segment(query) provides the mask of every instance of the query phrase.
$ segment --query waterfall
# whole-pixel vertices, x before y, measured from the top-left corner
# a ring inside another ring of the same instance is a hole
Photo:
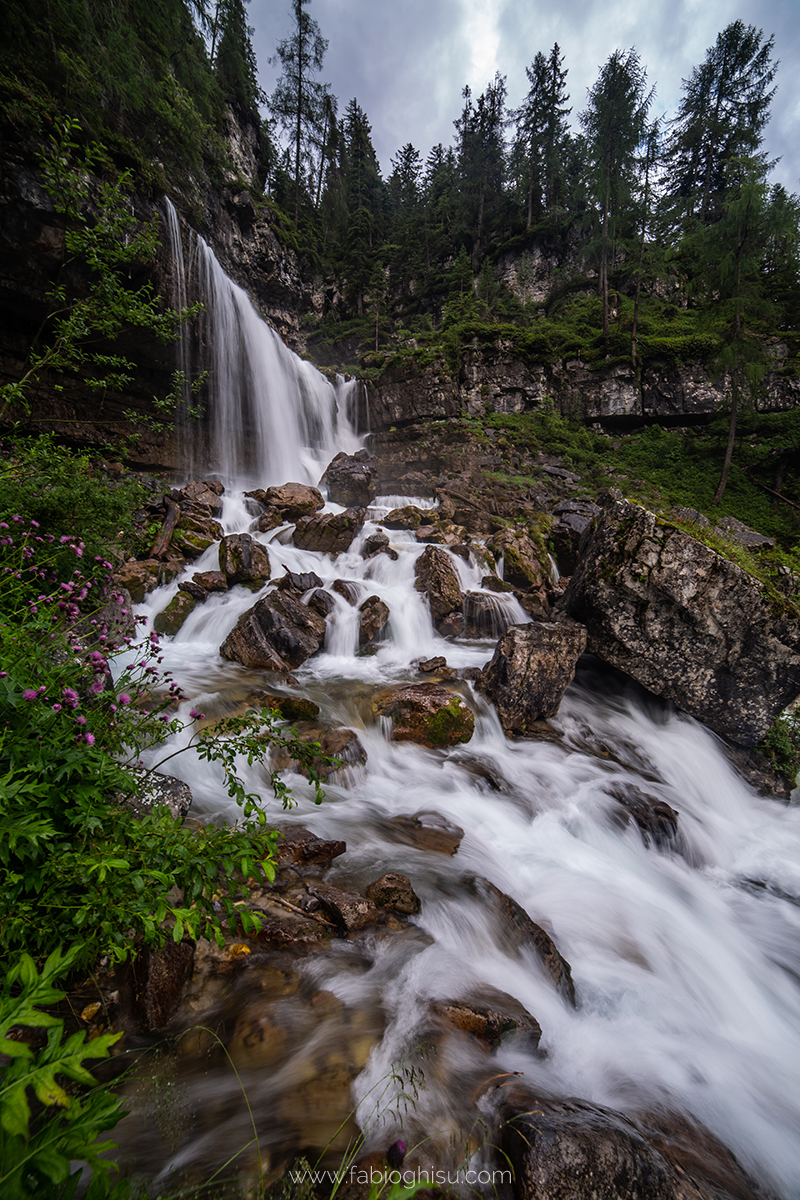
[[[387,871],[405,871],[423,903],[401,937],[332,942],[328,952],[297,966],[304,989],[324,997],[319,1019],[338,1004],[378,1032],[353,1085],[352,1103],[366,1113],[377,1085],[430,1029],[430,1004],[490,985],[517,999],[541,1023],[543,1056],[513,1048],[488,1061],[479,1048],[443,1051],[406,1120],[419,1139],[458,1123],[459,1106],[476,1080],[503,1070],[521,1072],[530,1087],[553,1095],[578,1097],[625,1112],[668,1110],[704,1123],[763,1184],[790,1200],[800,1195],[800,809],[757,796],[732,770],[717,740],[700,724],[589,662],[582,666],[544,740],[508,740],[490,706],[466,683],[457,684],[476,716],[471,742],[446,752],[388,740],[390,723],[371,710],[371,696],[392,683],[418,678],[417,661],[440,655],[457,671],[486,664],[503,627],[527,619],[514,597],[483,590],[478,562],[449,555],[467,596],[464,613],[486,640],[445,640],[436,632],[423,597],[414,588],[414,565],[424,548],[409,531],[389,532],[392,554],[363,558],[360,551],[387,511],[414,498],[389,496],[374,501],[362,534],[336,559],[296,548],[290,523],[257,536],[269,553],[273,581],[287,571],[316,572],[333,602],[325,647],[295,671],[292,685],[222,661],[217,647],[256,597],[241,586],[206,599],[162,647],[165,664],[192,704],[214,717],[233,711],[254,688],[300,691],[321,706],[321,721],[356,730],[369,758],[346,785],[332,781],[319,809],[304,778],[291,777],[298,807],[273,819],[348,844],[331,877],[347,886],[349,870],[361,885]],[[228,482],[317,481],[336,450],[353,448],[364,429],[364,404],[353,381],[332,385],[283,346],[200,239],[194,239],[189,271],[206,304],[201,334],[209,374],[211,463]],[[249,1099],[246,1109],[223,1062],[215,1073],[187,1070],[183,1085],[195,1109],[209,1114],[175,1151],[164,1151],[162,1170],[203,1159],[220,1142],[220,1161],[252,1138],[251,1108],[263,1148],[280,1156],[287,1128],[297,1129],[295,1146],[316,1145],[312,1116],[294,1117],[314,1057],[332,1053],[322,1034],[310,1033],[280,1049],[280,1069],[238,1061]],[[571,966],[580,1006],[567,1007],[532,961],[509,951],[489,910],[463,883],[469,872],[486,877],[546,928]],[[168,768],[191,784],[196,815],[207,821],[234,821],[238,813],[213,769],[189,754],[172,759]],[[355,610],[332,585],[340,579],[352,584],[359,596],[377,595],[391,610],[384,637],[372,655],[359,655]],[[663,847],[646,838],[619,798],[634,795],[667,804],[678,813],[679,838]],[[465,834],[453,856],[408,844],[396,830],[416,817]],[[233,1028],[242,998],[219,983],[217,1006],[201,1023]],[[138,611],[150,620],[175,595],[179,579],[151,595]],[[225,509],[227,533],[250,519],[234,494]],[[242,763],[240,773],[248,791],[264,791],[264,770]],[[254,967],[247,996],[251,1014],[265,1004]],[[183,575],[216,567],[217,548],[212,546]],[[146,1122],[136,1137],[143,1160],[153,1153]],[[398,1132],[388,1125],[374,1145],[388,1144]]]
[[[206,409],[201,450],[198,436],[182,421],[182,445],[188,450],[187,475],[211,472],[228,482],[263,487],[290,479],[314,485],[337,450],[353,451],[360,445],[359,426],[368,422],[362,384],[339,377],[334,386],[312,365],[290,351],[256,311],[247,294],[226,275],[214,253],[202,237],[189,231],[190,255],[185,267],[181,233],[175,207],[166,199],[167,226],[173,258],[173,303],[178,307],[198,302],[203,306],[192,337],[185,330],[179,342],[179,367],[187,380],[203,379],[198,398]]]

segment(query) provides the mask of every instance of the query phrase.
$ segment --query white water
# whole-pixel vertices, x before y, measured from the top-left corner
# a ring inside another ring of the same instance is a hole
[[[496,1068],[521,1071],[532,1086],[634,1112],[659,1106],[691,1115],[711,1129],[759,1179],[788,1199],[800,1195],[800,809],[757,797],[730,768],[715,738],[699,724],[590,667],[581,672],[551,723],[562,739],[556,743],[505,740],[493,711],[465,683],[460,689],[478,717],[472,742],[447,753],[388,742],[368,703],[372,691],[388,682],[416,677],[413,661],[443,653],[451,666],[483,665],[491,653],[491,643],[447,643],[435,633],[425,603],[413,587],[415,558],[424,550],[408,534],[388,532],[399,559],[359,557],[360,543],[376,526],[371,520],[350,550],[333,561],[292,547],[289,526],[257,536],[269,551],[273,579],[287,570],[317,572],[327,586],[338,578],[353,580],[386,602],[392,612],[386,639],[373,657],[357,657],[356,611],[338,596],[324,651],[295,672],[301,691],[321,704],[323,719],[357,729],[370,758],[348,787],[330,786],[323,807],[315,807],[305,780],[294,778],[298,808],[274,818],[309,826],[321,836],[347,840],[348,854],[331,873],[363,885],[389,869],[406,872],[423,903],[417,922],[433,944],[377,938],[362,969],[356,971],[346,942],[308,968],[320,984],[348,1002],[385,1010],[388,1028],[356,1084],[357,1101],[416,1045],[430,999],[466,996],[485,983],[513,995],[541,1022],[546,1058],[502,1050]],[[266,485],[296,479],[314,482],[338,443],[332,389],[305,364],[295,364],[217,267],[207,267],[216,330],[226,331],[215,353],[216,452],[229,480]],[[176,637],[164,644],[165,663],[195,705],[214,715],[273,678],[223,662],[216,648],[255,597],[241,587],[198,606]],[[561,1000],[534,960],[508,951],[493,917],[458,881],[466,871],[483,875],[521,904],[553,937],[572,968],[580,1007],[574,1011]],[[635,824],[619,828],[610,789],[624,781],[679,811],[680,839],[671,851],[646,846]],[[453,859],[398,844],[389,818],[435,810],[466,833]],[[215,772],[186,755],[168,766],[192,786],[196,811],[213,821],[237,818]],[[433,1081],[410,1118],[423,1131],[445,1126],[463,1098]],[[256,452],[245,464],[234,430],[236,404],[243,406]],[[226,497],[225,531],[248,526],[244,505],[235,495]],[[480,568],[453,555],[464,587],[480,590]],[[438,1077],[458,1082],[469,1074],[470,1062],[439,1063]],[[176,583],[155,593],[141,610],[152,616],[172,598]],[[217,566],[213,547],[186,574]],[[263,772],[242,768],[249,786],[264,787]],[[345,424],[342,446],[353,448],[353,428]],[[472,1066],[491,1075],[476,1049]]]

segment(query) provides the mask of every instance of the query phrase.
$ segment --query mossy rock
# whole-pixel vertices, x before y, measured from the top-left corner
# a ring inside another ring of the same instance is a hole
[[[198,602],[186,592],[179,591],[169,604],[154,619],[154,628],[157,633],[171,636],[178,632],[186,619],[196,606]]]

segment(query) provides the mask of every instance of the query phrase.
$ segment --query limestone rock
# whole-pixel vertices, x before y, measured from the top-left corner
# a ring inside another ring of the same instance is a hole
[[[601,511],[599,505],[586,501],[570,501],[559,503],[553,511],[555,519],[550,531],[550,540],[559,570],[563,575],[571,575],[577,564],[582,542],[590,531],[591,522],[598,517]]]
[[[197,605],[197,600],[185,591],[179,591],[164,609],[156,615],[153,621],[153,628],[157,633],[171,636],[178,632],[186,619]]]
[[[282,513],[278,509],[269,507],[256,516],[250,528],[252,532],[268,532],[276,528],[285,523],[285,519]]]
[[[673,843],[678,832],[678,813],[665,802],[646,794],[634,785],[626,781],[620,781],[609,786],[606,790],[617,802],[620,806],[619,816],[623,824],[627,824],[629,818],[633,819],[640,831],[645,845],[649,847],[651,839],[658,848]]]
[[[280,837],[276,847],[276,856],[280,866],[297,865],[301,866],[310,865],[329,866],[333,860],[346,852],[346,843],[342,841],[330,841],[321,839],[308,830],[294,825],[280,831]]]
[[[173,493],[173,497],[181,506],[182,510],[188,506],[197,511],[205,511],[205,515],[216,517],[221,513],[223,505],[221,498],[224,492],[224,486],[218,481],[191,481],[178,491]]]
[[[421,904],[419,898],[414,891],[409,879],[405,875],[390,872],[385,874],[370,884],[366,889],[366,897],[379,907],[392,909],[405,915],[414,915],[420,911]]]
[[[172,535],[172,546],[177,548],[188,558],[196,558],[215,542],[220,540],[223,536],[222,526],[213,518],[182,512],[181,516]]]
[[[388,528],[395,530],[415,530],[429,522],[431,510],[424,511],[412,505],[408,505],[401,508],[391,510],[380,522]]]
[[[377,596],[373,595],[364,600],[359,607],[359,646],[363,648],[371,644],[377,637],[388,622],[390,615],[389,607]]]
[[[336,579],[331,586],[331,590],[343,597],[349,605],[355,606],[363,592],[363,584],[350,580]]]
[[[198,601],[204,601],[210,594],[228,591],[228,581],[225,575],[220,571],[209,571],[207,572],[195,572],[190,581],[183,581],[178,584],[179,590],[187,593]]]
[[[220,571],[226,578],[229,585],[264,582],[270,578],[270,563],[268,551],[247,533],[227,535],[221,539],[219,550],[219,559]]]
[[[141,603],[146,595],[153,591],[162,581],[161,575],[164,564],[156,559],[139,561],[131,560],[125,563],[114,572],[113,579],[116,584],[125,589],[130,593],[133,603]]]
[[[487,543],[487,547],[497,559],[503,558],[503,579],[515,587],[525,590],[538,590],[544,587],[550,569],[542,564],[539,550],[526,532],[504,528],[496,533]]]
[[[586,630],[576,623],[569,621],[556,624],[544,623],[511,626],[500,639],[492,658],[482,672],[475,686],[495,704],[503,729],[510,734],[524,734],[535,721],[557,712],[563,695],[573,678],[577,661],[586,646]]]
[[[247,667],[286,672],[299,665],[321,648],[325,635],[325,621],[319,614],[304,604],[294,592],[279,592],[273,591],[240,617],[236,625],[220,648],[222,657],[238,662]]]
[[[365,509],[360,507],[350,507],[340,514],[327,513],[298,519],[293,536],[294,543],[298,548],[323,553],[337,554],[348,549],[352,542],[363,526],[365,518]]]
[[[458,576],[447,552],[439,547],[429,546],[419,557],[415,564],[415,588],[427,596],[433,620],[435,624],[453,611],[461,612],[463,596]]]
[[[336,602],[331,594],[323,589],[317,588],[308,599],[308,605],[318,613],[324,619],[334,610]]]
[[[474,733],[474,716],[459,696],[441,685],[433,682],[421,682],[398,686],[379,695],[375,703],[376,713],[392,719],[391,739],[398,742],[409,741],[432,748],[441,748],[469,741]]]
[[[293,521],[302,516],[312,515],[324,507],[324,501],[322,495],[316,488],[298,483],[290,483],[281,486],[267,488],[265,494],[265,507],[277,509],[283,515],[284,519]]]
[[[355,455],[337,454],[328,466],[321,480],[327,487],[329,500],[346,507],[361,506],[366,507],[374,500],[377,493],[376,481],[377,469],[366,450],[360,450]]]
[[[168,939],[159,950],[144,949],[136,957],[126,975],[126,985],[120,988],[121,998],[127,993],[133,1014],[143,1031],[147,1033],[161,1033],[168,1025],[171,1017],[175,1014],[192,971],[194,956],[194,943],[186,940],[177,943]]]
[[[763,738],[777,715],[800,694],[800,620],[789,611],[776,612],[759,582],[734,563],[643,508],[610,496],[563,599],[567,612],[588,628],[588,649],[731,740],[749,747]]]

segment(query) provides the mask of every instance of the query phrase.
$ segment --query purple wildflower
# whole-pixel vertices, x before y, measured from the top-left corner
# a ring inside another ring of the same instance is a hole
[[[85,742],[89,745],[94,745],[95,741],[95,736],[92,732],[88,732],[84,734],[84,738]]]
[[[27,701],[32,701],[37,699],[39,693],[33,689],[27,689],[22,693],[22,698]]]
[[[62,694],[65,705],[69,708],[73,709],[79,706],[79,698],[77,693],[74,689],[68,688],[64,688]]]
[[[122,693],[117,696],[118,701],[121,705],[125,705],[130,704],[131,698],[129,694],[125,693]]]

